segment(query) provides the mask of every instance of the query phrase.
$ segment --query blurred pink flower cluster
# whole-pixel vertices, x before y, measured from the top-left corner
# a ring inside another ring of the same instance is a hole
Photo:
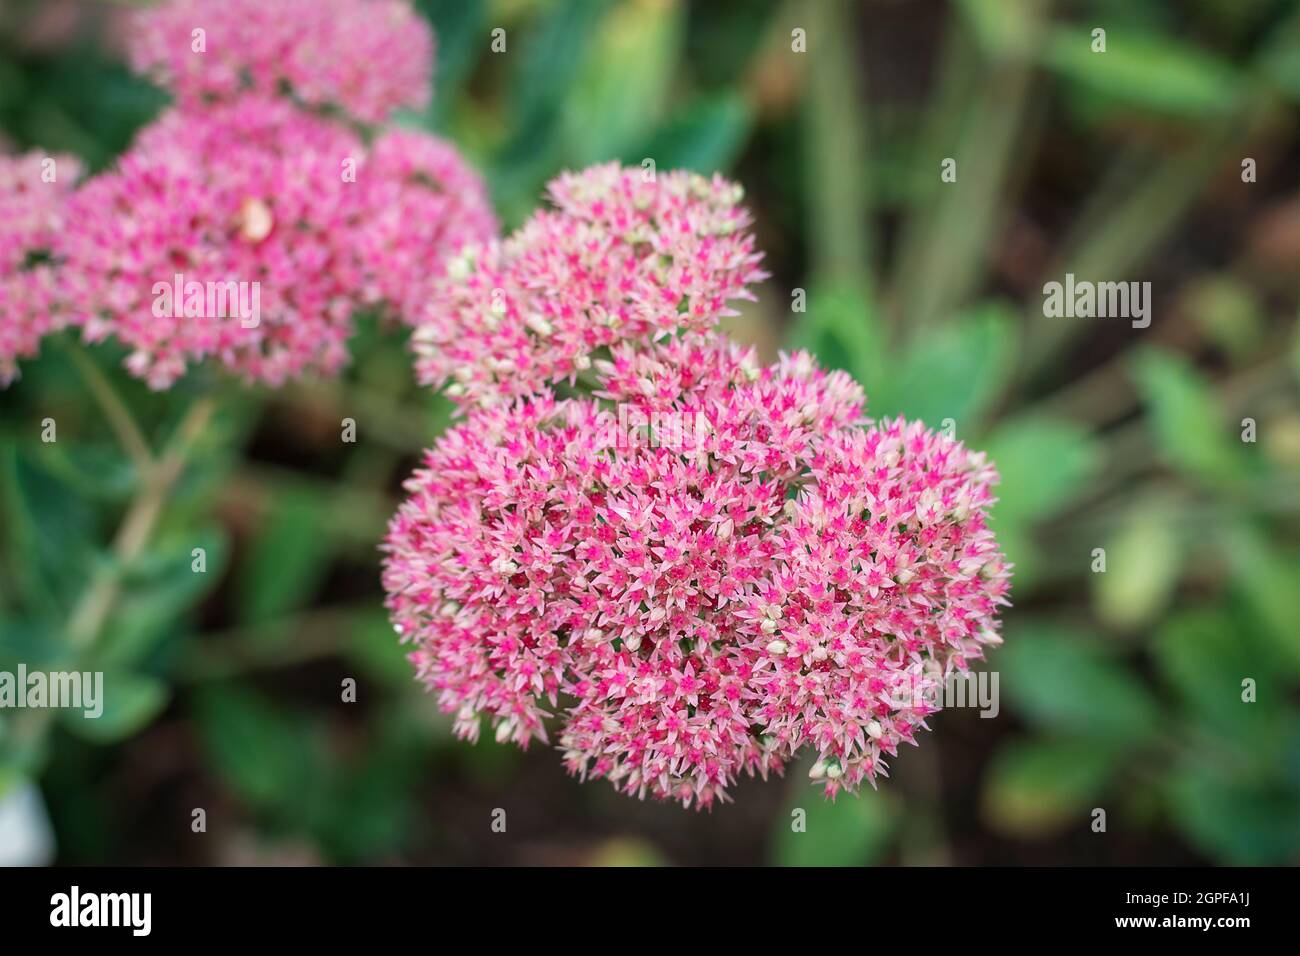
[[[65,325],[67,317],[61,298],[52,251],[57,236],[67,227],[63,206],[67,195],[81,170],[76,160],[66,156],[46,156],[35,152],[17,156],[0,156],[0,258],[0,386],[7,385],[17,374],[16,359],[35,356],[41,338]]]
[[[191,108],[237,99],[250,92],[270,97],[285,92],[306,106],[334,106],[364,122],[379,123],[399,107],[423,108],[430,99],[434,45],[431,33],[407,0],[175,0],[135,13],[127,31],[129,60],[133,68],[172,92],[179,105]]]
[[[555,740],[571,773],[608,779],[622,792],[711,807],[741,775],[779,770],[806,746],[817,754],[811,771],[831,797],[885,772],[885,760],[923,728],[944,679],[999,642],[995,612],[1006,600],[1010,575],[985,520],[996,473],[983,457],[917,423],[864,419],[862,390],[843,372],[826,372],[801,352],[764,367],[713,327],[760,273],[736,186],[677,172],[642,182],[640,171],[601,167],[552,184],[553,211],[539,213],[512,238],[456,263],[434,297],[447,307],[419,330],[426,379],[449,379],[467,419],[443,436],[405,487],[410,495],[389,524],[383,579],[395,628],[414,648],[410,658],[463,737],[475,738],[485,717],[499,741]],[[558,397],[551,385],[581,375],[581,397]]]
[[[112,337],[128,347],[127,368],[155,388],[167,388],[192,365],[211,358],[247,380],[275,386],[303,373],[335,374],[346,362],[354,315],[368,309],[412,323],[449,257],[463,245],[488,240],[497,228],[483,182],[448,143],[416,130],[362,128],[385,119],[394,108],[427,103],[434,43],[429,29],[405,0],[298,0],[270,5],[259,0],[176,0],[134,13],[128,42],[131,62],[167,86],[177,103],[141,132],[115,165],[66,196],[65,226],[53,239],[47,283],[54,298],[28,328],[78,324],[90,342]]]

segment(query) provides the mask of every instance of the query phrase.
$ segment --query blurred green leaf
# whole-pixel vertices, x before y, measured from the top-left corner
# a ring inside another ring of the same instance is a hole
[[[68,730],[89,741],[101,744],[114,743],[138,733],[163,711],[170,698],[170,691],[164,682],[146,675],[111,670],[104,673],[102,687],[102,714],[96,718],[88,717],[83,710],[66,709],[59,711],[59,719]]]
[[[625,162],[637,164],[647,157],[655,161],[657,169],[691,169],[705,176],[729,169],[743,147],[753,124],[753,111],[743,96],[732,91],[691,101],[636,148],[623,156]]]
[[[846,369],[866,389],[869,409],[874,408],[874,388],[883,380],[887,353],[886,333],[879,315],[865,291],[850,284],[818,286],[806,291],[805,311],[796,313],[791,330],[791,347],[810,351],[827,368]]]
[[[510,95],[513,112],[518,128],[535,128],[538,120],[554,123],[558,109],[573,89],[584,63],[584,53],[590,49],[593,35],[602,22],[602,15],[609,6],[608,0],[566,0],[543,11],[540,22],[530,26],[527,41],[511,58],[515,65],[511,78]]]
[[[834,803],[824,798],[820,789],[804,784],[796,784],[798,791],[795,800],[775,822],[772,843],[775,862],[783,866],[862,866],[874,864],[884,852],[895,828],[896,814],[886,797],[874,790],[864,790],[857,795],[841,794]],[[795,810],[806,811],[806,832],[794,832],[792,826]]]
[[[211,527],[195,530],[156,547],[134,566],[123,582],[122,589],[96,650],[95,660],[104,667],[131,667],[139,664],[168,636],[179,636],[178,625],[181,619],[221,579],[227,557],[228,545],[223,529]],[[201,547],[205,553],[206,572],[195,572],[193,550]]]
[[[214,771],[239,797],[258,807],[291,807],[294,802],[310,794],[318,769],[302,723],[273,705],[263,697],[247,689],[231,687],[206,690],[198,699],[197,722]]]
[[[982,796],[982,815],[996,830],[1019,837],[1039,837],[1064,829],[1072,823],[1081,828],[1088,824],[1086,812],[1105,787],[1119,764],[1119,754],[1107,745],[1095,740],[1052,741],[1024,740],[1003,745],[986,774]]]
[[[1038,39],[1036,32],[1030,28],[1033,22],[1032,12],[1029,8],[1034,0],[959,0],[957,6],[964,15],[981,46],[995,58],[1018,55],[1029,49]]]
[[[1014,356],[1014,339],[1009,309],[1000,304],[987,304],[940,327],[925,330],[910,346],[900,362],[889,367],[878,382],[866,382],[870,414],[877,419],[902,415],[923,421],[932,428],[939,428],[945,418],[955,421],[958,437],[972,434],[1001,387],[1006,384]]]
[[[652,126],[660,119],[681,47],[684,29],[684,8],[678,0],[635,0],[614,7],[602,20],[562,113],[572,162],[579,166],[619,158],[648,126]]]
[[[994,509],[994,522],[1020,526],[1052,516],[1085,491],[1099,464],[1101,447],[1097,440],[1075,423],[1030,414],[1002,422],[983,444],[991,462],[997,467],[1000,477],[996,492],[999,500]]]
[[[1300,795],[1278,783],[1245,779],[1199,761],[1179,769],[1169,778],[1168,787],[1174,822],[1191,842],[1213,858],[1232,865],[1266,865],[1293,862],[1300,849]]]
[[[1160,625],[1153,643],[1153,656],[1162,678],[1177,692],[1187,719],[1201,731],[1226,740],[1245,759],[1275,759],[1269,741],[1280,738],[1287,696],[1275,654],[1238,616],[1219,606],[1200,606],[1176,613]],[[1255,701],[1243,700],[1245,678],[1255,681]]]
[[[373,615],[369,615],[354,628],[348,646],[348,658],[362,667],[367,674],[381,680],[389,686],[402,688],[413,686],[413,670],[406,658],[412,647],[401,642],[384,612],[377,609]]]
[[[1224,427],[1217,404],[1207,384],[1183,357],[1154,349],[1143,349],[1134,361],[1133,372],[1139,390],[1151,413],[1151,425],[1158,445],[1171,463],[1195,476],[1214,483],[1231,483],[1241,478],[1244,472],[1239,445],[1235,446]]]
[[[1125,519],[1115,532],[1103,541],[1106,557],[1106,571],[1090,574],[1098,616],[1102,622],[1116,629],[1131,630],[1146,624],[1165,606],[1178,580],[1183,556],[1173,515],[1165,505],[1151,501],[1138,501],[1126,514]]]
[[[1101,447],[1097,439],[1076,424],[1035,415],[1031,413],[1002,422],[983,443],[990,460],[997,468],[1001,480],[994,490],[999,500],[992,509],[991,522],[1006,557],[1015,567],[1015,585],[1018,592],[1025,593],[1034,586],[1042,567],[1034,537],[1035,526],[1062,509],[1085,491],[1099,464]]]
[[[1224,537],[1222,548],[1232,571],[1234,586],[1255,613],[1261,628],[1261,636],[1283,656],[1282,662],[1293,675],[1300,672],[1300,560],[1270,544],[1268,538],[1250,525],[1240,524],[1230,529]]]
[[[1235,66],[1213,54],[1171,38],[1150,34],[1125,33],[1113,28],[1107,31],[1105,52],[1093,52],[1091,30],[1058,23],[1052,30],[1041,50],[1042,61],[1078,87],[1092,91],[1117,104],[1196,120],[1229,113],[1238,105],[1243,93],[1243,81]]]
[[[1012,629],[998,655],[1003,685],[1016,710],[1036,724],[1082,738],[1136,745],[1155,730],[1160,711],[1146,688],[1119,660],[1086,634],[1067,628],[1024,622]]]
[[[486,32],[483,28],[484,18],[484,5],[482,0],[416,0],[416,7],[433,25],[436,41],[435,74],[432,102],[430,108],[430,126],[435,129],[441,128],[449,106],[456,102],[457,95],[469,76],[479,52],[486,48]]]
[[[298,607],[310,598],[324,576],[331,554],[328,539],[321,531],[322,511],[327,505],[317,496],[304,489],[285,490],[275,498],[266,521],[242,564],[237,583],[241,620],[245,623],[262,621]]]
[[[43,609],[63,614],[75,599],[96,560],[95,540],[97,532],[94,513],[89,504],[48,470],[39,454],[20,451],[16,446],[0,462],[3,467],[4,493],[6,519],[0,525],[6,544],[6,566],[13,577],[4,583],[6,590],[20,590],[25,598]]]

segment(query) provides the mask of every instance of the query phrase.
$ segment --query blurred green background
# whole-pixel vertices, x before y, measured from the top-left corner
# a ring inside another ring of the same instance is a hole
[[[865,384],[871,415],[907,413],[990,452],[1004,476],[993,523],[1016,571],[1004,645],[986,665],[1000,674],[1001,715],[989,721],[970,708],[941,713],[877,791],[827,805],[798,764],[780,781],[740,783],[733,804],[699,815],[568,779],[554,751],[458,743],[414,680],[382,609],[376,545],[413,463],[449,420],[447,404],[415,386],[401,337],[366,326],[344,379],[259,392],[202,372],[158,396],[124,374],[111,347],[93,357],[161,446],[196,394],[220,399],[149,550],[127,569],[103,637],[86,652],[67,646],[67,616],[105,554],[139,477],[114,441],[67,351],[54,341],[0,399],[0,664],[104,669],[115,690],[99,722],[61,716],[29,740],[0,714],[0,801],[38,783],[63,863],[278,863],[968,864],[1295,863],[1300,861],[1300,350],[1296,332],[1300,270],[1300,5],[1285,0],[731,2],[663,0],[421,0],[439,38],[435,100],[427,114],[402,118],[453,139],[485,174],[507,229],[520,223],[556,171],[612,158],[725,173],[743,183],[772,278],[728,330],[772,358],[780,347],[809,347]],[[0,0],[0,147],[69,150],[102,169],[166,100],[121,66],[119,4]],[[1153,323],[1043,317],[1043,284],[1071,272],[1081,279],[1152,282]],[[59,421],[57,445],[38,441],[43,417]],[[339,442],[341,418],[356,418],[358,442]],[[357,680],[357,703],[340,702],[341,681]],[[507,834],[491,831],[494,807],[508,811]],[[807,810],[807,833],[791,832],[791,811]],[[192,809],[206,810],[207,833],[191,832]],[[190,570],[196,546],[207,550],[206,573]],[[495,27],[506,29],[506,52],[490,52]],[[940,181],[944,159],[956,159],[956,182]],[[1106,809],[1106,832],[1093,832],[1093,808]],[[805,31],[807,53],[792,51],[793,30]],[[1106,52],[1092,51],[1095,28],[1106,29]]]

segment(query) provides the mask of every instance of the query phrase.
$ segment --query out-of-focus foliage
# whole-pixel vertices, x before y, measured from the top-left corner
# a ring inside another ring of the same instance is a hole
[[[555,172],[606,159],[725,172],[744,183],[773,280],[730,331],[762,348],[806,346],[864,383],[872,415],[915,415],[989,453],[1003,474],[993,525],[1017,569],[1003,647],[984,666],[1000,675],[1001,714],[987,721],[970,708],[939,715],[918,751],[903,754],[878,792],[825,804],[796,765],[783,781],[740,786],[735,804],[702,816],[632,802],[495,743],[457,744],[415,683],[380,606],[376,547],[405,473],[450,418],[446,403],[414,385],[400,336],[367,324],[343,382],[255,392],[202,373],[160,396],[121,373],[112,347],[93,349],[92,359],[162,449],[200,395],[216,395],[218,415],[197,440],[150,548],[127,568],[100,640],[72,647],[68,619],[111,557],[112,534],[141,479],[80,380],[71,343],[50,343],[0,400],[0,664],[104,670],[112,706],[100,721],[0,713],[0,796],[39,781],[65,861],[350,862],[759,862],[842,865],[882,862],[1300,862],[1300,339],[1297,316],[1300,10],[1292,3],[997,0],[707,3],[659,0],[417,0],[439,35],[434,104],[403,120],[449,135],[486,174],[507,229],[524,219]],[[6,0],[0,8],[0,143],[74,152],[103,168],[166,99],[121,66],[116,3]],[[1065,276],[1152,283],[1153,323],[1043,316],[1043,283]],[[495,807],[509,811],[508,839],[489,828]],[[338,441],[343,417],[357,420],[357,443]],[[58,420],[58,443],[38,439],[45,417]],[[191,832],[192,808],[207,810],[207,835]],[[806,30],[808,54],[791,51],[793,29]],[[491,52],[494,28],[505,29],[506,52]],[[1242,181],[1244,158],[1258,164],[1257,181]]]

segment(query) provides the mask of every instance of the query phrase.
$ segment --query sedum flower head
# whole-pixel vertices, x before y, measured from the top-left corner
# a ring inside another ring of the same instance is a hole
[[[855,788],[924,723],[926,703],[898,693],[967,664],[996,631],[992,612],[1005,599],[1007,571],[983,522],[995,473],[957,443],[899,420],[860,430],[862,393],[844,373],[825,373],[804,353],[760,369],[750,353],[709,336],[688,336],[650,347],[621,346],[594,368],[599,398],[558,400],[548,392],[474,410],[438,442],[406,486],[409,496],[392,520],[385,544],[384,583],[396,629],[414,647],[410,658],[463,737],[476,738],[484,716],[500,741],[547,741],[554,723],[565,764],[576,775],[609,779],[621,792],[710,807],[740,776],[779,770],[804,746],[816,751],[828,793]],[[700,416],[708,427],[683,427],[666,442],[667,425]]]
[[[132,350],[126,366],[155,388],[166,388],[192,364],[210,356],[247,379],[275,385],[306,370],[332,372],[342,365],[361,271],[350,238],[360,216],[355,183],[345,182],[341,171],[346,160],[362,161],[364,145],[346,129],[301,111],[284,101],[248,98],[196,112],[173,110],[145,130],[114,169],[88,182],[71,200],[68,230],[59,245],[67,260],[65,278],[89,341],[113,335]],[[161,300],[178,275],[187,283],[244,283],[249,305],[255,282],[260,314],[256,320],[235,313],[228,296],[224,315],[211,314],[210,301],[188,313],[189,295]]]
[[[362,121],[377,123],[398,107],[423,108],[430,96],[434,42],[427,25],[406,0],[175,0],[136,13],[129,32],[128,52],[132,66],[172,92],[179,104],[189,107],[230,100],[250,92],[268,97],[286,90],[299,102],[316,107],[333,106]]]
[[[432,296],[433,283],[444,274],[448,260],[467,245],[489,241],[499,229],[482,179],[449,143],[416,130],[395,129],[381,134],[371,147],[362,176],[365,208],[356,242],[369,285],[368,297],[386,302],[390,310],[410,324],[416,324]]]
[[[650,341],[672,332],[710,330],[728,310],[728,301],[752,297],[747,286],[762,277],[739,187],[720,178],[709,179],[687,172],[662,172],[649,182],[643,170],[606,165],[560,176],[548,186],[552,208],[538,212],[504,241],[470,249],[452,262],[414,336],[418,372],[423,382],[439,385],[454,379],[448,394],[465,402],[490,402],[533,393],[542,386],[573,378],[590,367],[594,352],[617,343]]]
[[[67,227],[66,200],[81,169],[75,158],[32,152],[17,156],[0,156],[0,251],[0,387],[8,384],[18,375],[16,360],[36,355],[41,337],[62,327],[68,318],[61,294],[59,264],[53,253],[57,237]]]

